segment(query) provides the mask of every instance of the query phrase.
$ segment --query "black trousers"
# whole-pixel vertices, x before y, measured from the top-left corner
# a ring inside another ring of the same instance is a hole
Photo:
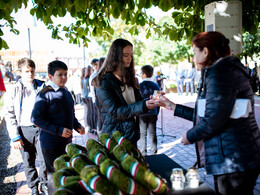
[[[260,172],[260,167],[255,169],[254,169],[244,172],[235,173],[220,175],[214,175],[214,179],[216,194],[221,195],[253,195],[254,186],[256,185],[256,181]]]
[[[47,173],[46,168],[43,157],[42,152],[39,141],[39,128],[38,128],[31,126],[22,126],[19,131],[21,136],[22,136],[22,140],[24,144],[23,148],[21,149],[21,153],[23,161],[24,169],[28,187],[33,188],[34,186],[38,186],[39,181],[42,184],[47,184]],[[36,159],[36,156],[39,163],[39,174],[38,174],[35,163]]]

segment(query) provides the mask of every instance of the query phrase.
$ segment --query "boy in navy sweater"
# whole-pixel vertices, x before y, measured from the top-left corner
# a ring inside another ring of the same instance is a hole
[[[39,94],[37,95],[31,118],[32,122],[37,126],[41,128],[40,135],[40,141],[48,173],[54,172],[53,162],[56,158],[65,153],[65,148],[67,144],[72,142],[72,134],[74,129],[80,133],[81,135],[85,134],[85,130],[83,126],[79,123],[75,116],[74,103],[70,92],[66,89],[65,85],[67,81],[67,65],[60,61],[56,60],[48,63],[48,76],[51,82],[45,88],[41,90]]]
[[[140,150],[143,155],[147,155],[147,130],[149,131],[149,135],[151,144],[151,153],[156,155],[157,151],[157,144],[156,125],[157,117],[159,113],[159,107],[149,111],[148,113],[142,115],[141,114],[139,118],[140,132]],[[152,81],[151,76],[152,78],[153,72],[153,67],[150,65],[144,65],[141,69],[142,73],[142,77],[143,81],[140,84],[140,92],[143,98],[145,99],[150,97],[154,92],[154,90],[160,90],[160,88],[158,84]]]

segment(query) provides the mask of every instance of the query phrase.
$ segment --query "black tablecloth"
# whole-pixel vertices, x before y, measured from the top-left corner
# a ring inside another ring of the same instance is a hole
[[[149,165],[149,169],[153,172],[160,175],[162,177],[166,180],[169,188],[171,188],[171,185],[170,176],[173,168],[182,168],[184,172],[184,174],[186,174],[186,170],[184,168],[164,154],[158,154],[160,155],[155,155],[145,156],[146,161]],[[208,195],[215,194],[215,193],[207,184],[203,183],[201,183],[199,187],[200,188],[193,189],[185,188],[184,190],[176,191],[170,190],[170,194],[177,195],[202,195],[206,194]]]

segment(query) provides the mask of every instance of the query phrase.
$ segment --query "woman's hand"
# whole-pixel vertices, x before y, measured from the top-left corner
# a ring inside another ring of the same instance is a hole
[[[77,131],[78,131],[80,135],[84,135],[85,133],[85,128],[82,126],[78,128]]]
[[[187,138],[187,134],[185,133],[184,132],[182,139],[181,138],[181,143],[183,143],[183,145],[187,145],[191,144]]]
[[[173,110],[174,111],[176,107],[176,104],[174,103],[164,96],[160,96],[159,103],[160,101],[161,106],[167,108],[165,109]]]
[[[146,101],[146,105],[149,110],[151,110],[157,107],[161,106],[161,105],[158,100],[154,99],[151,99]]]

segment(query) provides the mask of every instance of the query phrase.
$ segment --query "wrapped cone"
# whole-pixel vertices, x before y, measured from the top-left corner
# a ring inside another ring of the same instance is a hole
[[[92,164],[92,163],[87,156],[88,155],[82,154],[74,154],[71,159],[70,163],[72,167],[76,170],[79,175],[81,171],[86,165],[88,165]]]
[[[99,142],[105,146],[110,152],[112,152],[114,147],[118,144],[117,143],[114,139],[110,138],[110,136],[106,133],[102,133],[99,137]]]
[[[75,154],[81,153],[80,154],[84,153],[87,154],[87,149],[84,147],[80,145],[74,143],[70,143],[66,145],[66,149],[65,149],[68,155],[71,157]]]
[[[126,151],[124,147],[122,145],[118,145],[114,147],[113,152],[114,155],[116,159],[120,162],[126,157],[129,155]],[[136,158],[141,165],[147,169],[148,169],[147,164],[142,162],[141,160],[137,159]],[[132,157],[134,158],[133,155]]]
[[[70,156],[66,154],[62,155],[60,157],[56,158],[53,164],[54,164],[54,167],[56,171],[67,167],[70,167]]]
[[[61,169],[57,171],[56,170],[53,174],[53,182],[55,187],[59,187],[65,185],[65,184],[73,181],[77,181],[81,179],[80,178],[78,174],[75,170],[74,168],[70,167],[62,169]]]
[[[97,166],[91,165],[86,165],[82,170],[80,176],[89,186],[91,189],[100,193],[103,195],[113,195],[122,194],[122,192],[115,186],[107,180],[100,176],[98,170]]]
[[[140,151],[128,140],[124,137],[122,135],[119,131],[115,131],[112,135],[112,137],[118,144],[123,146],[129,154],[133,154],[134,157],[140,159],[144,164],[145,160]]]
[[[93,139],[88,139],[85,144],[86,147],[88,151],[92,150],[93,149],[103,149],[104,147],[99,143],[95,140]]]
[[[102,150],[98,149],[93,149],[89,151],[88,156],[90,160],[94,163],[99,166],[106,158],[107,160],[107,156],[106,155]]]
[[[81,180],[77,181],[71,182],[57,189],[57,190],[54,195],[85,195],[94,193],[94,191],[90,188],[88,186],[83,180]]]
[[[123,146],[119,145],[118,145],[114,147],[113,152],[114,155],[116,159],[120,162],[124,159],[123,158],[127,156],[128,154]]]
[[[131,178],[122,173],[114,164],[110,159],[106,159],[105,161],[101,163],[100,168],[101,173],[105,176],[106,176],[109,181],[110,181],[115,185],[121,190],[126,193],[132,195],[136,194],[137,195],[145,195],[149,194],[149,190],[140,184],[135,181]]]
[[[121,165],[125,171],[126,171],[131,174],[133,178],[155,193],[157,194],[161,194],[167,192],[168,189],[166,183],[161,179],[157,177],[145,167],[142,165],[135,159],[132,156],[128,155],[122,160]]]

